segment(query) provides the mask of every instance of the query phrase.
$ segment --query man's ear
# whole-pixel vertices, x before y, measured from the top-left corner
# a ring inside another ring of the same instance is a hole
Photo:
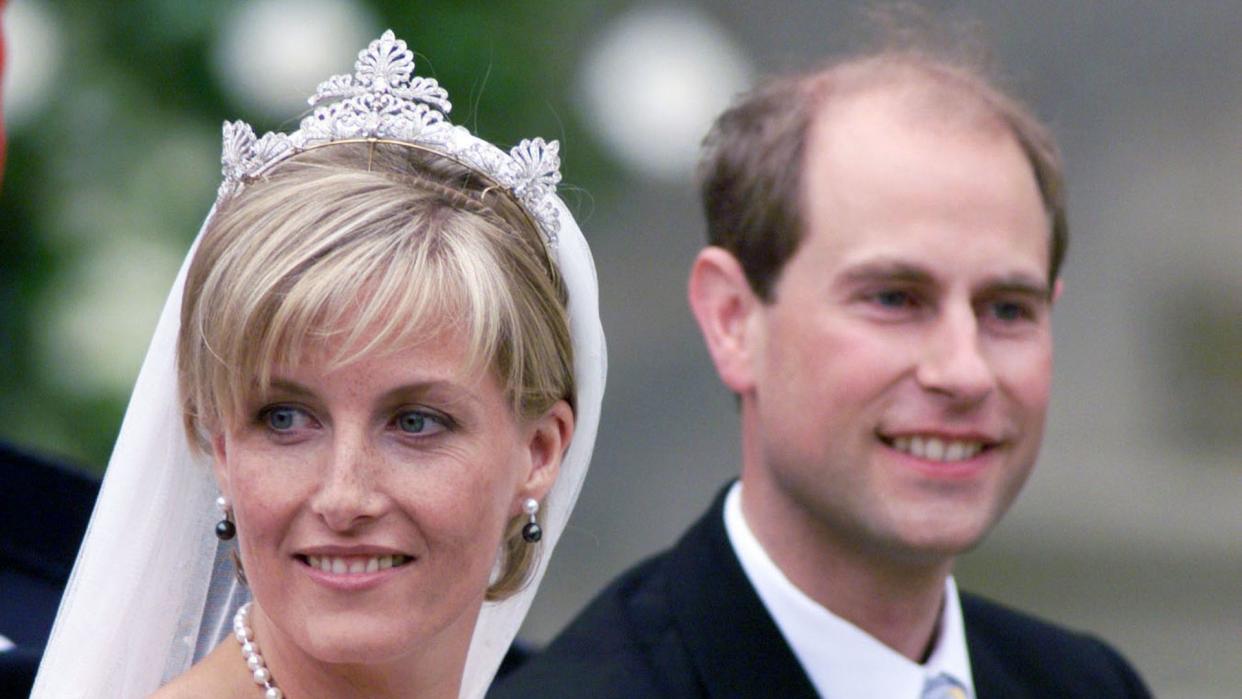
[[[1064,290],[1064,283],[1063,279],[1058,277],[1054,282],[1051,297],[1050,305],[1055,305],[1060,298]]]
[[[563,456],[571,441],[575,425],[575,416],[568,403],[561,399],[545,413],[527,426],[526,435],[529,467],[519,485],[518,497],[514,504],[514,515],[521,512],[522,502],[529,497],[542,501],[555,483]]]
[[[732,254],[720,247],[706,247],[698,254],[691,269],[688,286],[688,300],[721,380],[735,394],[743,394],[751,389],[754,381],[753,362],[756,314],[761,310],[762,302],[752,290],[740,264]]]

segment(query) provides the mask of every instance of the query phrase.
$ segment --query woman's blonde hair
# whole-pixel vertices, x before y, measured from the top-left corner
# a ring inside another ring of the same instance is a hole
[[[378,349],[390,348],[446,330],[466,333],[469,364],[495,371],[518,419],[535,419],[562,399],[574,405],[575,387],[565,288],[538,229],[510,195],[485,177],[441,155],[399,144],[355,142],[318,147],[284,161],[220,206],[205,229],[187,276],[178,342],[178,378],[186,430],[195,447],[209,451],[209,436],[244,417],[247,403],[267,389],[272,367],[296,365],[304,352],[330,346],[329,366],[340,366]],[[499,574],[487,592],[488,599],[503,599],[522,588],[532,567],[535,547],[520,539],[524,515],[513,518],[505,530]]]

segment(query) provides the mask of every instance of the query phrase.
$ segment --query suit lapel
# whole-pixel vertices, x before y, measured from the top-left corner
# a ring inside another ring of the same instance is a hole
[[[669,592],[675,623],[686,645],[697,673],[711,697],[744,697],[767,696],[815,698],[817,694],[795,656],[746,577],[728,540],[723,521],[723,502],[730,486],[726,486],[705,516],[692,527],[674,549],[670,567]]]
[[[989,642],[987,636],[989,626],[981,616],[985,610],[976,605],[970,595],[962,593],[960,597],[972,675],[975,687],[976,699],[1016,698],[1028,695],[1021,682],[1010,675],[1003,658],[998,655],[995,644]]]

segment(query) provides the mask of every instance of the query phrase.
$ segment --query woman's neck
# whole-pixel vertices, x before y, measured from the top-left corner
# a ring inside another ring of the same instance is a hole
[[[412,653],[375,662],[329,663],[313,657],[278,629],[256,603],[251,613],[256,639],[275,683],[288,698],[313,699],[345,696],[386,697],[416,697],[434,699],[457,699],[470,640],[478,613],[478,608],[432,638],[424,639]],[[262,696],[260,687],[254,684],[246,665],[235,647],[237,667],[255,689],[255,696]],[[237,643],[231,637],[226,642]]]

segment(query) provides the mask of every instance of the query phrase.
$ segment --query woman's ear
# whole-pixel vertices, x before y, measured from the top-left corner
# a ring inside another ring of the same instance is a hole
[[[223,430],[218,430],[211,435],[211,443],[213,460],[212,467],[220,494],[229,495],[229,490],[227,460],[227,439]]]
[[[693,264],[688,282],[688,298],[690,307],[700,328],[716,369],[723,383],[736,395],[745,393],[753,387],[752,352],[752,327],[755,314],[763,305],[752,289],[740,264],[732,254],[722,248],[709,246],[700,251]]]
[[[541,416],[528,425],[526,435],[529,468],[519,486],[518,498],[514,514],[521,512],[521,502],[528,498],[542,501],[555,483],[563,456],[571,441],[575,425],[575,416],[567,401],[560,400]]]

